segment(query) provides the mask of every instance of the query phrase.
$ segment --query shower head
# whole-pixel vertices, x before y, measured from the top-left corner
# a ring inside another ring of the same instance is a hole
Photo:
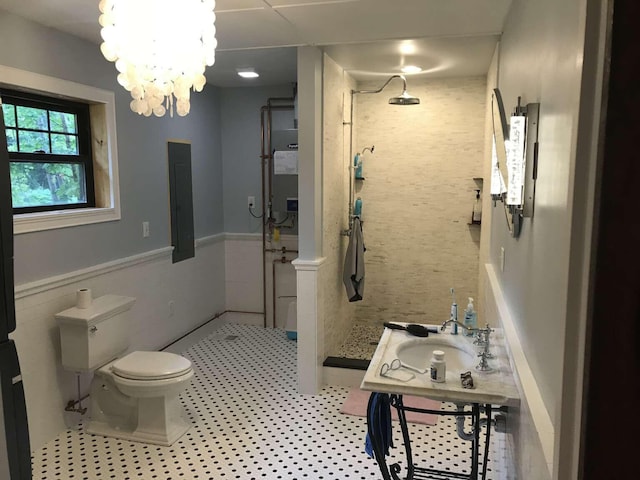
[[[411,95],[407,93],[406,86],[406,78],[402,75],[393,75],[386,81],[384,85],[377,90],[351,90],[352,95],[355,94],[359,94],[380,93],[394,78],[398,78],[402,79],[403,83],[403,90],[400,96],[389,98],[389,104],[396,105],[413,105],[420,104],[420,99]]]
[[[396,105],[413,105],[420,104],[420,98],[410,95],[405,89],[400,96],[389,98],[389,104]]]

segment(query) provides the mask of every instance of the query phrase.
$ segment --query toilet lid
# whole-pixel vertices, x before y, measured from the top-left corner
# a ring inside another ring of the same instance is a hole
[[[164,379],[177,377],[186,373],[191,369],[191,362],[182,356],[167,352],[155,352],[135,351],[116,361],[112,365],[112,372],[116,375],[129,379],[138,380]]]

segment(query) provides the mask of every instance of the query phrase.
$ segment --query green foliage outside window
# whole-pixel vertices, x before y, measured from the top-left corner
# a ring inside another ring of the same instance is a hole
[[[9,97],[2,105],[8,149],[11,159],[10,166],[13,208],[35,208],[60,205],[87,204],[87,198],[85,167],[80,152],[77,120],[78,116],[74,113],[59,111],[45,104],[41,107],[33,104],[21,105],[19,101],[14,104]]]
[[[56,163],[22,162],[12,162],[10,166],[11,175],[13,208],[17,208],[47,205],[82,203],[86,202],[86,196],[84,191],[84,174],[82,166],[78,164]]]

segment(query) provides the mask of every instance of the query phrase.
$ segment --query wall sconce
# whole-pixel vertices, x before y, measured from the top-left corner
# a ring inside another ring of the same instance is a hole
[[[492,170],[491,193],[495,203],[498,199],[503,202],[509,230],[514,237],[518,237],[521,231],[522,219],[526,217],[532,217],[534,212],[535,182],[537,175],[539,103],[530,103],[525,106],[520,106],[521,97],[508,124],[499,89],[494,89],[492,104],[494,140],[492,156]]]
[[[101,51],[107,60],[114,62],[118,72],[118,81],[132,96],[130,107],[134,112],[147,116],[152,114],[162,117],[168,109],[172,117],[174,105],[178,115],[183,116],[190,112],[190,89],[201,92],[206,82],[205,68],[214,64],[217,42],[215,36],[215,0],[103,0],[99,3],[102,42]]]

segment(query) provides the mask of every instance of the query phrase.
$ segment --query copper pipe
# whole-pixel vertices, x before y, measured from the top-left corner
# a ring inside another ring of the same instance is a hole
[[[276,270],[275,266],[279,263],[282,264],[291,263],[292,260],[286,259],[283,251],[283,256],[279,259],[273,259],[272,262],[272,300],[273,304],[272,306],[273,324],[272,328],[276,328],[276,297],[277,299],[276,292]]]
[[[261,167],[261,192],[262,214],[261,218],[262,230],[262,244],[263,248],[262,263],[263,296],[263,328],[266,328],[266,283],[266,252],[264,252],[264,247],[266,243],[265,203],[265,191],[264,187],[265,179],[265,162],[264,139],[264,111],[265,107],[262,107],[260,112],[261,130],[261,159],[260,163]]]
[[[272,270],[272,328],[276,328],[276,270],[275,265],[276,261],[273,259],[271,268]]]
[[[292,105],[271,105],[271,101],[284,100],[291,101],[295,98],[280,98],[274,97],[267,100],[267,105],[261,107],[260,113],[261,127],[261,189],[262,211],[263,216],[262,223],[262,250],[263,248],[262,263],[263,295],[263,328],[267,328],[267,303],[266,280],[266,231],[267,225],[270,231],[272,227],[272,219],[271,215],[272,205],[272,171],[273,155],[271,152],[271,110],[291,110],[295,107]],[[268,192],[265,192],[265,168],[268,168]],[[267,113],[266,138],[268,150],[265,153],[265,113]]]
[[[271,224],[273,216],[273,184],[273,164],[272,141],[271,135],[272,115],[272,111],[270,106],[267,110],[267,126],[268,124],[267,133],[268,159],[268,195],[269,217],[268,219],[270,223],[269,228],[270,234],[272,230],[272,226]]]

